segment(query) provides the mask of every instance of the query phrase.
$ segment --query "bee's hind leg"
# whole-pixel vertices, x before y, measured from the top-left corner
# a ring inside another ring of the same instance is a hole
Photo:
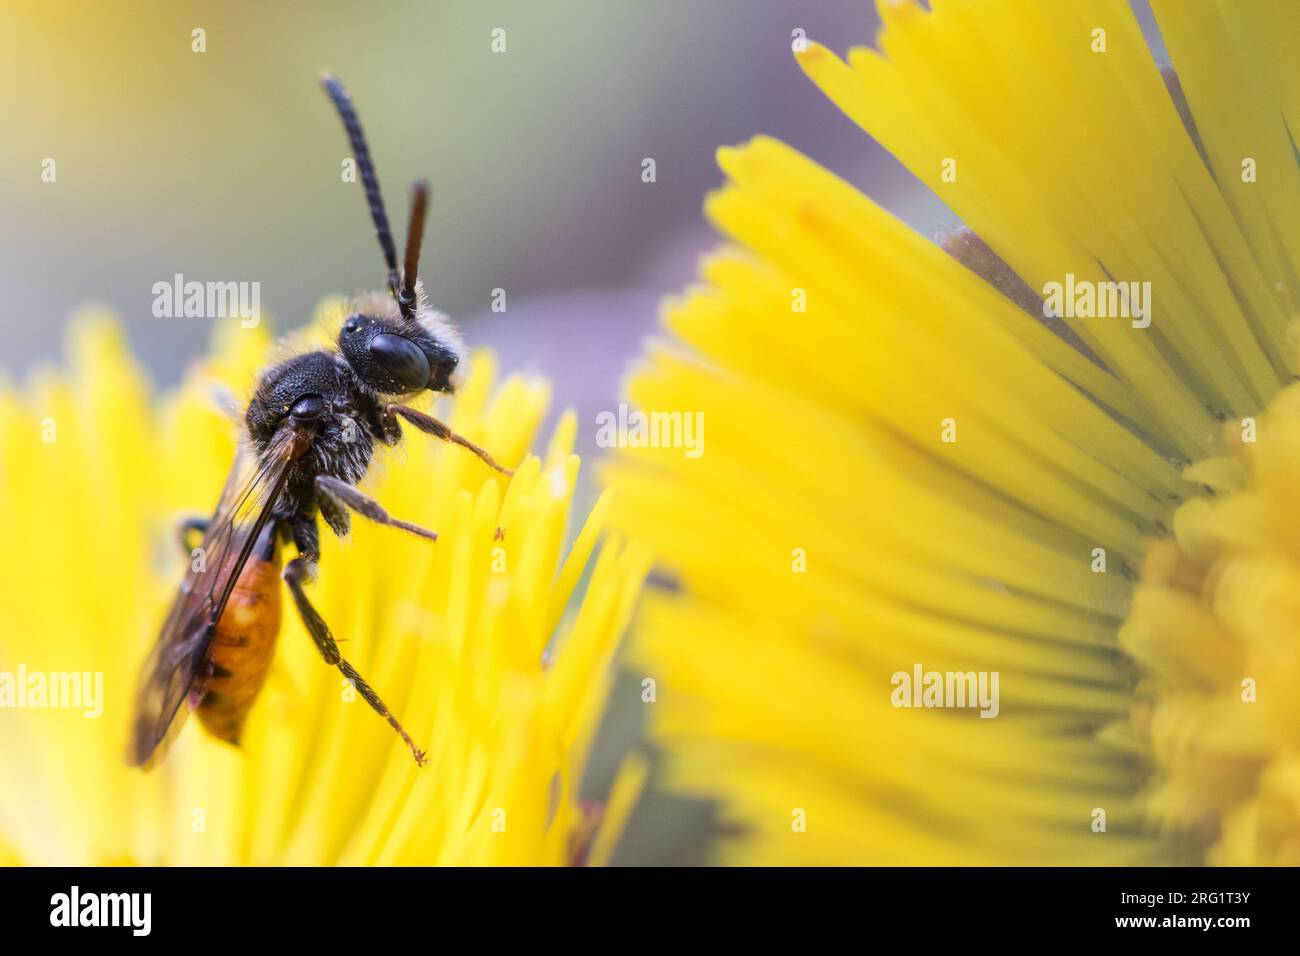
[[[298,556],[289,561],[285,567],[283,577],[290,590],[302,621],[326,663],[339,669],[374,710],[385,718],[411,749],[418,766],[424,766],[427,760],[425,753],[414,742],[377,694],[346,659],[342,657],[336,641],[329,628],[305,595],[304,584],[315,579],[319,554],[319,534],[314,518],[294,522],[290,528]]]
[[[210,523],[210,519],[194,516],[180,520],[177,526],[177,539],[182,551],[187,556],[192,556],[195,549],[199,547],[202,538],[206,533]]]

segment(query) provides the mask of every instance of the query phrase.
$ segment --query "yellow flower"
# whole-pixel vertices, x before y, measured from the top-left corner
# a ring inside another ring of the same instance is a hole
[[[211,393],[216,382],[245,394],[268,357],[264,329],[225,328],[212,359],[190,373],[179,391],[156,402],[110,321],[84,318],[72,326],[68,368],[38,376],[25,392],[0,388],[0,672],[103,674],[97,719],[80,709],[0,708],[0,861],[29,864],[561,864],[589,841],[592,819],[576,799],[580,776],[608,687],[608,666],[640,585],[644,561],[615,535],[601,537],[609,500],[598,500],[566,555],[565,533],[579,461],[570,453],[576,421],[562,417],[542,458],[528,456],[550,395],[546,383],[512,376],[496,387],[493,357],[477,353],[466,384],[446,412],[451,425],[507,463],[524,462],[507,483],[470,454],[409,431],[401,448],[363,485],[395,515],[438,530],[436,543],[358,520],[345,542],[326,535],[314,600],[352,660],[429,754],[429,765],[418,770],[400,739],[322,661],[288,605],[277,657],[239,749],[214,740],[191,720],[166,761],[149,774],[127,768],[123,759],[137,672],[186,563],[175,538],[178,518],[211,511],[233,457],[235,428]],[[317,329],[337,330],[342,315],[323,307]]]
[[[879,50],[852,49],[845,63],[817,44],[795,53],[821,89],[938,194],[972,231],[945,252],[796,151],[764,137],[718,155],[730,182],[707,202],[708,216],[733,243],[701,264],[702,283],[668,308],[665,323],[686,347],[658,347],[629,385],[643,410],[699,410],[708,426],[701,457],[653,447],[626,451],[610,468],[617,524],[649,543],[681,587],[651,595],[636,629],[635,660],[659,685],[651,732],[667,752],[669,785],[722,803],[721,861],[776,863],[1300,863],[1300,517],[1300,398],[1292,388],[1294,318],[1300,294],[1300,178],[1289,132],[1300,128],[1296,82],[1300,11],[1294,4],[1153,2],[1186,98],[1167,87],[1126,1],[934,0],[931,7],[882,1]],[[1132,315],[1045,321],[1037,289],[1113,281],[1151,283],[1146,326],[1134,297]],[[998,713],[907,707],[895,694],[916,671],[1000,676]]]

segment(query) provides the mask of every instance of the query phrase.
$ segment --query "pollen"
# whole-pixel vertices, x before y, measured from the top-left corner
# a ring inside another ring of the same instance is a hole
[[[1128,618],[1120,631],[1120,646],[1142,665],[1144,675],[1130,719],[1113,729],[1113,739],[1126,741],[1151,759],[1159,770],[1146,801],[1152,818],[1201,836],[1209,845],[1208,860],[1225,865],[1300,865],[1300,642],[1300,508],[1300,384],[1280,390],[1260,417],[1224,423],[1224,455],[1201,460],[1183,473],[1198,491],[1173,516],[1171,537],[1150,544]]]

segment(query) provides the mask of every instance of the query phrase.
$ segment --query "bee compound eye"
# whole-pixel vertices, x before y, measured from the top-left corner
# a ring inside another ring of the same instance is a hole
[[[312,422],[320,418],[324,411],[324,398],[318,394],[308,394],[297,399],[291,409],[291,416],[296,420],[302,422]]]
[[[392,378],[397,385],[408,390],[423,389],[430,380],[430,365],[428,357],[418,345],[403,336],[393,333],[382,333],[373,337],[367,345],[370,355]]]

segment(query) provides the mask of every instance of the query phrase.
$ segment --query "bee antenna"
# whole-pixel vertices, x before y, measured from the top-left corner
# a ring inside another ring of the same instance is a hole
[[[327,71],[321,74],[321,84],[333,103],[345,127],[362,180],[371,216],[388,270],[389,288],[397,295],[399,276],[397,271],[396,252],[373,163],[363,131],[349,94],[337,77]]]
[[[408,226],[401,291],[397,298],[403,317],[410,318],[414,315],[416,302],[415,289],[430,188],[426,180],[417,180],[412,186],[412,206]]]

